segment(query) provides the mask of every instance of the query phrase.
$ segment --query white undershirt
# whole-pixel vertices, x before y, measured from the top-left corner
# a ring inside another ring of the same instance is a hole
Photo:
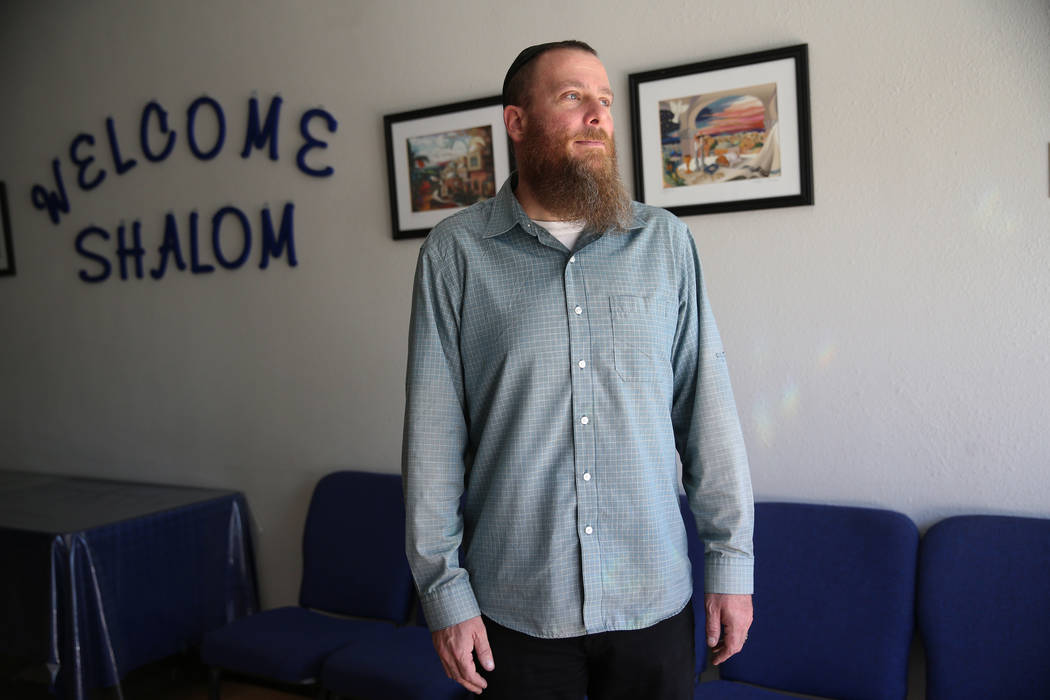
[[[574,250],[574,247],[585,225],[584,221],[537,221],[534,222],[541,226],[564,245],[570,251]]]

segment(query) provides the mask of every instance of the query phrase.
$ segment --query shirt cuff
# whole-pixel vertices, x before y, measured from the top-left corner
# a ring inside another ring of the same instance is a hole
[[[424,616],[431,631],[443,629],[480,615],[480,609],[473,591],[468,581],[464,577],[453,581],[420,598]]]
[[[710,593],[733,594],[753,594],[753,580],[754,560],[750,558],[727,557],[719,555],[705,557],[705,592]]]

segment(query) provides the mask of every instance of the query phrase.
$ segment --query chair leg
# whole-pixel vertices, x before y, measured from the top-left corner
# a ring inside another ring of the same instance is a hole
[[[209,667],[209,700],[221,700],[221,669],[217,667]]]

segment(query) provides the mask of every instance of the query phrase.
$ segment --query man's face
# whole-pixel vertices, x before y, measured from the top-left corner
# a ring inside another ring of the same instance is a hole
[[[537,57],[531,90],[524,106],[508,106],[505,111],[509,132],[515,140],[519,172],[519,184],[528,182],[529,195],[543,207],[545,216],[555,216],[564,221],[582,220],[591,231],[603,232],[613,227],[625,231],[630,222],[631,204],[620,177],[613,138],[612,92],[603,66],[594,55],[581,50],[557,49]]]
[[[569,49],[557,49],[538,56],[534,71],[534,79],[525,113],[525,125],[528,147],[545,151],[550,154],[559,153],[571,161],[607,163],[614,152],[613,132],[614,128],[610,109],[613,97],[605,69],[597,57],[584,51]]]

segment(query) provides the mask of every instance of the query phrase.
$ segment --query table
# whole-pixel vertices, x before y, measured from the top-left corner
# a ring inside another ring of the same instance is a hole
[[[115,686],[121,698],[120,678],[137,667],[196,646],[204,633],[257,610],[258,596],[246,501],[241,493],[234,491],[0,471],[0,655],[46,665],[55,692],[79,700],[86,698],[92,688]]]

